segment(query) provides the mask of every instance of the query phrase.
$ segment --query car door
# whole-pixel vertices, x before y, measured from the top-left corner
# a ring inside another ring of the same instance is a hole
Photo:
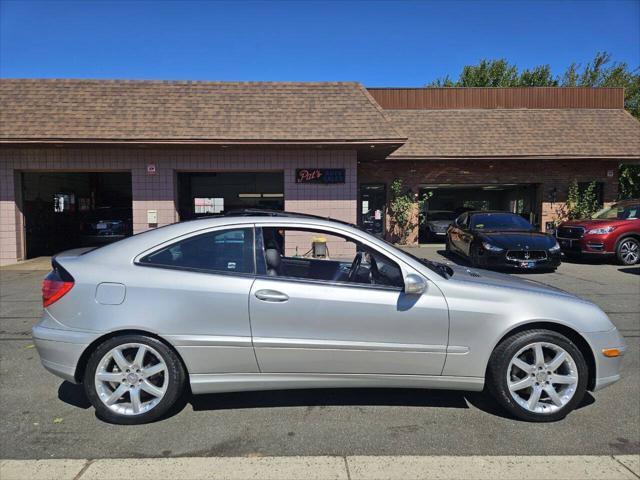
[[[308,279],[285,276],[258,275],[251,289],[249,307],[254,347],[261,372],[276,373],[405,374],[440,375],[445,361],[449,325],[447,305],[443,296],[435,284],[429,282],[426,292],[420,296],[404,294],[401,287],[358,284],[341,281]],[[385,251],[376,250],[376,254],[396,263],[405,275],[413,270]],[[328,235],[336,234],[334,229]]]
[[[459,235],[459,240],[460,250],[464,255],[469,256],[470,254],[471,245],[473,241],[473,233],[470,227],[472,218],[473,215],[467,214],[460,228]]]
[[[127,284],[127,301],[128,309],[147,321],[154,332],[159,332],[179,351],[191,375],[218,373],[246,373],[258,371],[251,339],[251,332],[247,305],[255,270],[253,225],[240,225],[231,227],[219,228],[172,240],[140,255],[136,260],[136,274]]]

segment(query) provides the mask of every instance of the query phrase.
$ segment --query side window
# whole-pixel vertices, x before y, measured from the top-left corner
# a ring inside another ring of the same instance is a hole
[[[141,264],[217,272],[228,272],[249,274],[254,272],[253,228],[240,228],[227,230],[211,232],[184,239],[144,257],[140,260]]]
[[[465,214],[460,215],[456,221],[456,223],[459,227],[463,228],[466,227],[467,224],[468,214],[464,213]]]
[[[282,227],[263,227],[260,231],[262,237],[256,243],[258,247],[257,263],[264,266],[264,270],[260,268],[267,276],[292,278],[384,286],[403,288],[402,272],[398,264],[379,252],[368,247],[350,238],[314,229]]]

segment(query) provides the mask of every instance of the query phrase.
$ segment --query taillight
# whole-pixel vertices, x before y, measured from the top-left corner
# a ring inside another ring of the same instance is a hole
[[[43,307],[47,307],[54,303],[64,296],[68,292],[70,291],[74,284],[74,280],[69,273],[54,263],[54,269],[47,275],[43,281],[42,288]]]

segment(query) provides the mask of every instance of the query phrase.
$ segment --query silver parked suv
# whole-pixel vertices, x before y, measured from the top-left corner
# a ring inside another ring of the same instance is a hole
[[[485,386],[510,414],[529,421],[559,420],[579,404],[587,390],[598,390],[618,380],[624,341],[606,315],[594,304],[532,281],[486,271],[449,266],[417,258],[349,224],[304,215],[247,210],[230,215],[200,219],[159,228],[99,248],[67,251],[53,258],[53,269],[43,282],[44,316],[32,332],[45,369],[71,382],[82,383],[100,418],[116,423],[131,424],[151,421],[163,416],[185,391],[186,381],[194,394],[246,390],[340,387],[406,387],[481,391]]]

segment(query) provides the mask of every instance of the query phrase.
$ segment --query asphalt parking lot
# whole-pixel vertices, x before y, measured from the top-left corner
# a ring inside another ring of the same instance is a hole
[[[40,283],[48,267],[47,261],[33,261],[0,270],[0,458],[11,459],[45,458],[121,458],[130,457],[308,455],[611,455],[640,453],[640,267],[621,267],[604,263],[564,263],[556,273],[528,274],[531,278],[572,292],[595,302],[604,309],[626,338],[629,347],[623,369],[623,379],[612,387],[588,396],[581,407],[564,420],[553,424],[529,424],[509,418],[487,397],[478,393],[408,390],[313,390],[282,392],[256,392],[202,396],[189,399],[181,410],[172,417],[150,425],[125,427],[106,424],[96,418],[81,389],[49,374],[41,367],[30,337],[30,328],[38,320],[41,308]],[[441,259],[438,246],[412,250],[431,259]]]

